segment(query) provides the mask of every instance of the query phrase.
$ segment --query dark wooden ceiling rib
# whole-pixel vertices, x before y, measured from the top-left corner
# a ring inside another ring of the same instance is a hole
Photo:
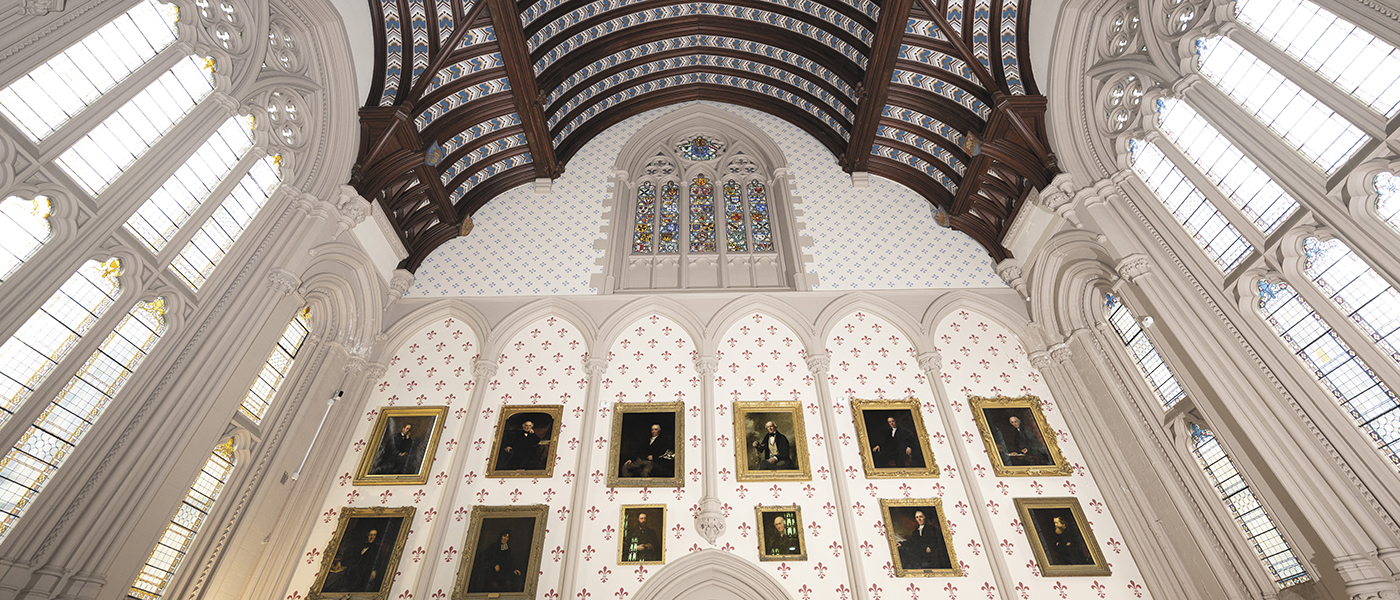
[[[946,82],[966,92],[987,104],[991,106],[994,96],[993,92],[982,88],[976,83],[941,68],[921,62],[907,59],[898,59],[895,66],[900,69],[913,72],[942,81]]]
[[[639,45],[663,40],[682,35],[710,35],[759,40],[774,47],[788,50],[814,60],[854,87],[863,77],[860,67],[836,49],[784,28],[751,22],[720,18],[691,16],[652,22],[602,36],[590,43],[584,48],[576,49],[548,67],[540,75],[541,89],[553,90],[568,77],[596,61],[617,52]]]
[[[973,52],[969,41],[971,34],[972,13],[967,4],[961,0],[948,0],[959,1],[963,6],[963,17],[961,21],[963,26],[958,35],[953,35],[948,32],[955,31],[947,21],[943,12],[938,11],[931,14],[932,20],[945,35],[949,38],[950,42],[957,51],[956,55],[967,63],[982,83],[982,87],[989,90],[1001,88],[998,82],[978,59]],[[1000,29],[992,28],[989,32],[989,36]]]
[[[841,163],[846,172],[868,171],[869,158],[877,124],[886,103],[892,75],[905,30],[913,0],[887,0],[882,7],[862,87],[864,94],[857,105],[855,122],[851,128],[849,144],[843,153]]]
[[[515,100],[516,111],[519,116],[532,152],[536,177],[552,179],[562,173],[562,163],[557,162],[542,110],[539,92],[514,2],[510,0],[477,0],[489,4],[493,24]]]
[[[532,53],[532,59],[537,60],[563,40],[579,32],[616,18],[639,12],[665,8],[669,6],[691,4],[689,0],[662,0],[643,4],[633,3],[618,9],[598,13],[569,26],[546,41]],[[863,52],[868,49],[867,44],[840,26],[822,20],[800,10],[762,0],[717,0],[709,3],[717,5],[729,5],[766,11],[778,15],[792,18],[823,30],[840,38]],[[839,3],[832,5],[816,2],[851,19],[869,31],[876,26],[876,22],[852,7]],[[531,23],[525,34],[527,38],[533,35],[568,12],[588,2],[566,3],[569,9],[547,19],[538,19]],[[729,19],[705,14],[700,17],[714,19]],[[744,23],[760,24],[754,21],[740,20]],[[742,26],[729,29],[743,31]],[[662,22],[674,20],[664,18]]]
[[[459,148],[444,158],[438,165],[444,169],[448,167],[464,156],[482,147],[500,140],[523,134],[523,128],[515,126],[498,129],[475,139]],[[448,190],[453,189],[447,186]]]
[[[466,129],[494,117],[504,116],[516,111],[515,96],[503,92],[476,100],[449,112],[431,123],[420,134],[424,140],[446,140]]]
[[[913,145],[893,139],[877,136],[872,143],[889,147],[909,154],[927,162],[952,180],[960,185],[963,176],[942,160]],[[876,160],[894,160],[871,154],[872,162]],[[930,177],[927,184],[942,187],[942,185]],[[900,161],[892,161],[897,163]]]
[[[881,160],[872,161],[870,165],[870,173],[887,178],[903,185],[918,193],[932,204],[946,209],[953,203],[953,195],[945,188],[935,182],[922,172],[908,165],[880,157],[874,157]]]
[[[1017,56],[1019,63],[1021,78],[1026,91],[1026,95],[1035,96],[1041,96],[1030,65],[1028,61],[1032,55],[1029,44],[1030,36],[1029,29],[1032,0],[1021,0],[1018,11],[1016,26]]]
[[[886,104],[914,110],[939,120],[963,134],[971,132],[980,133],[985,125],[979,117],[969,109],[949,99],[918,88],[900,85],[890,86]]]
[[[474,72],[454,81],[448,85],[442,86],[425,95],[419,96],[414,105],[421,111],[432,105],[461,91],[482,83],[507,76],[506,71],[502,68],[493,68]]]
[[[435,51],[423,76],[414,86],[408,97],[415,99],[421,97],[424,91],[438,72],[455,61],[481,54],[488,45],[495,47],[495,43],[481,44],[465,50],[456,50],[466,33],[476,25],[476,21],[482,18],[482,13],[486,5],[485,1],[477,1],[462,19],[454,19],[454,28],[446,44],[440,48],[435,47]],[[435,44],[439,38],[436,20],[432,20],[429,39]],[[436,2],[427,2],[432,6],[435,14]],[[453,2],[454,12],[461,3]]]
[[[880,121],[881,125],[901,130],[912,134],[919,135],[931,143],[951,153],[965,164],[972,158],[959,146],[931,131],[904,121],[890,117],[882,117]]]
[[[510,148],[486,158],[471,165],[466,170],[455,177],[443,187],[447,190],[455,190],[470,177],[479,173],[487,167],[500,161],[530,152],[530,148],[526,146]],[[528,171],[529,167],[523,165],[515,168],[524,168]],[[502,172],[492,176],[492,179],[502,174]],[[457,203],[460,204],[461,198]]]
[[[584,103],[577,106],[558,121],[550,133],[555,136],[574,118],[611,94],[651,81],[694,73],[709,73],[742,77],[768,84],[801,98],[822,109],[849,131],[851,124],[844,115],[836,111],[824,101],[785,82],[747,71],[701,66],[695,66],[670,70],[656,71],[608,90]],[[774,101],[788,105],[804,114],[811,114],[774,97]],[[740,90],[725,85],[723,89]],[[823,127],[830,129],[823,122]]]
[[[457,204],[458,214],[462,217],[474,214],[492,199],[507,191],[516,187],[533,181],[533,170],[526,167],[522,167],[508,170],[495,176],[470,190]]]

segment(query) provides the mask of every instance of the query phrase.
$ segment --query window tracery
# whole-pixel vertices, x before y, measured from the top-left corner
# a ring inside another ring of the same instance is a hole
[[[1304,239],[1304,272],[1318,289],[1330,298],[1349,318],[1393,360],[1400,364],[1400,294],[1360,257],[1339,239],[1320,240],[1314,236]]]
[[[0,202],[0,282],[4,281],[39,250],[42,245],[50,239],[52,232],[48,219],[51,208],[50,200],[44,195],[36,195],[33,199],[27,200],[13,195]]]

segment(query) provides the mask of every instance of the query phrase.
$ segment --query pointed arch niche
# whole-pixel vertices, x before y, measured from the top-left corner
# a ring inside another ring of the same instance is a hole
[[[715,107],[692,105],[649,124],[633,135],[621,151],[615,169],[609,252],[605,260],[602,294],[666,290],[706,290],[729,289],[776,290],[811,289],[815,278],[804,271],[785,157],[775,142],[755,124]]]

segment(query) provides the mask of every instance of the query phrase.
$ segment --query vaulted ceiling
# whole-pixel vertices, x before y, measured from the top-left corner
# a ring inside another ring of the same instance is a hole
[[[697,99],[717,99],[762,110],[803,128],[833,152],[847,172],[870,172],[903,183],[946,211],[951,225],[981,242],[998,261],[1008,256],[1000,239],[1029,190],[1045,186],[1057,170],[1044,135],[1044,100],[1033,83],[1028,56],[1029,0],[576,0],[371,0],[376,40],[375,80],[361,115],[361,149],[352,182],[364,197],[380,203],[410,253],[400,266],[414,271],[435,247],[460,234],[462,221],[503,191],[540,178],[553,179],[590,139],[625,118],[665,105]]]

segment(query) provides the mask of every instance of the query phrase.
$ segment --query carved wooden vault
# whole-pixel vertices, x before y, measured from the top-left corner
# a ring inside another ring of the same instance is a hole
[[[688,100],[717,99],[765,111],[803,128],[838,156],[845,171],[874,173],[907,185],[947,212],[951,225],[980,241],[998,261],[1009,256],[999,241],[1030,189],[1043,187],[1057,171],[1044,131],[1045,98],[1038,93],[1027,63],[1029,0],[583,0],[371,0],[377,47],[375,79],[361,116],[361,147],[352,182],[364,197],[381,204],[410,254],[400,266],[413,272],[439,244],[459,235],[462,221],[500,193],[530,180],[557,178],[572,155],[607,127],[647,110]]]

